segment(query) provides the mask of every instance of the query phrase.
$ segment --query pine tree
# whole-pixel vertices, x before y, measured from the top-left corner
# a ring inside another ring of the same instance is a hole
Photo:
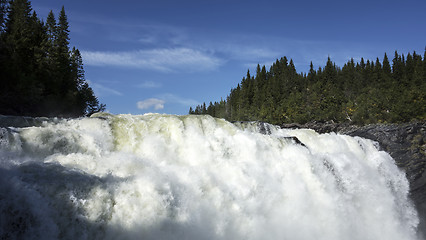
[[[9,78],[6,74],[7,69],[6,68],[7,62],[9,57],[8,57],[6,45],[4,40],[4,36],[7,8],[7,1],[5,0],[0,0],[0,79],[2,79],[2,85],[3,85],[0,89],[0,96],[4,96],[0,98],[0,111],[2,107],[2,106],[7,105],[6,104],[2,102],[7,100],[3,97],[7,95],[6,94],[8,90],[4,85],[5,85],[6,80],[3,80]]]
[[[56,37],[57,25],[55,17],[53,11],[51,10],[48,15],[46,21],[47,34],[49,38],[49,42],[51,42],[53,46],[53,42],[54,42]]]
[[[329,58],[324,68],[319,67],[316,72],[311,62],[309,74],[297,74],[292,61],[288,65],[287,58],[283,57],[272,65],[269,72],[258,67],[256,77],[252,77],[249,72],[229,95],[222,107],[222,102],[208,105],[207,113],[216,116],[224,116],[229,120],[235,121],[248,120],[261,120],[276,124],[287,122],[327,121],[331,120],[339,122],[348,121],[359,124],[383,122],[400,122],[415,119],[426,120],[426,114],[426,58],[426,50],[423,58],[415,53],[404,56],[396,54],[391,68],[386,53],[382,64],[377,57],[375,61],[361,59],[360,63],[356,63],[353,59],[347,62],[341,70]],[[204,106],[197,106],[201,113]],[[222,113],[224,107],[226,114]]]
[[[5,80],[2,87],[5,94],[2,101],[3,108],[9,109],[10,113],[17,113],[25,111],[33,111],[35,108],[34,104],[38,102],[38,90],[35,79],[34,72],[35,67],[34,62],[35,35],[33,33],[35,29],[34,17],[30,3],[26,0],[16,0],[10,2],[4,33],[2,35],[2,39],[6,49],[5,54],[8,60],[2,61],[2,69]]]
[[[255,79],[253,83],[253,101],[251,105],[251,109],[252,115],[258,115],[259,112],[264,102],[266,96],[265,95],[265,91],[267,83],[267,74],[265,66],[264,65],[261,69],[259,64],[258,63]]]
[[[314,69],[312,61],[310,63],[310,69],[307,77],[308,79],[308,83],[311,84],[313,83],[316,76],[316,71]]]
[[[1,18],[4,23],[5,28],[0,31],[0,76],[2,80],[2,85],[0,89],[0,114],[5,114],[39,116],[78,116],[104,110],[106,105],[100,104],[93,91],[88,85],[84,78],[84,72],[81,55],[77,48],[69,52],[69,34],[67,18],[63,7],[61,11],[58,24],[56,23],[52,10],[49,14],[46,25],[39,19],[28,0],[10,0],[9,5],[9,10],[6,18]],[[4,1],[0,0],[0,7],[4,6]]]
[[[365,63],[364,58],[361,58],[360,63],[360,65],[359,65],[362,70],[366,69],[365,68]]]
[[[405,78],[406,78],[408,82],[412,82],[411,81],[413,77],[415,65],[416,64],[415,61],[410,53],[408,53],[406,59],[406,64],[404,74],[405,72]]]
[[[426,46],[425,49],[423,60],[423,79],[426,79]],[[423,83],[425,82],[424,80]]]
[[[31,14],[32,10],[30,3],[26,0],[16,0],[10,2],[10,9],[8,13],[8,20],[6,23],[5,36],[5,44],[12,49],[11,52],[12,61],[17,61],[14,63],[24,66],[28,66],[29,64],[31,53],[32,29],[30,28],[34,25],[32,23],[33,19]]]
[[[53,11],[50,11],[46,20],[46,24],[47,38],[47,44],[46,49],[49,59],[49,63],[53,65],[54,58],[55,54],[55,46],[57,34],[57,26],[55,18]]]
[[[58,19],[58,23],[56,29],[56,35],[57,35],[55,39],[56,41],[56,45],[58,53],[58,54],[62,54],[68,56],[69,48],[69,26],[64,6],[63,6],[60,12],[59,18]]]
[[[5,25],[7,12],[7,0],[0,0],[0,34],[3,33]]]
[[[74,102],[73,107],[75,115],[80,116],[84,115],[89,116],[94,113],[105,110],[105,104],[100,104],[92,89],[89,86],[85,79],[85,72],[83,66],[83,60],[79,50],[73,47],[71,54],[71,74],[73,81],[73,86],[75,86],[73,94],[74,98],[73,97]]]
[[[55,51],[54,60],[56,63],[56,73],[62,77],[58,78],[60,82],[60,90],[59,94],[65,96],[67,93],[67,89],[70,87],[71,83],[69,74],[65,74],[70,72],[70,65],[69,42],[69,27],[64,7],[63,6],[58,19],[56,37],[54,43]]]
[[[402,67],[403,65],[401,56],[399,55],[397,51],[395,51],[394,57],[392,63],[393,61],[392,68],[393,77],[396,81],[400,81],[402,78],[403,73],[402,71]]]
[[[386,53],[385,54],[383,60],[383,73],[388,76],[392,75],[391,74],[391,68],[389,60]]]

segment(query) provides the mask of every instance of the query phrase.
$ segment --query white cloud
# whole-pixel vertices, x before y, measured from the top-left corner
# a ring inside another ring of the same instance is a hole
[[[186,106],[192,106],[200,104],[198,101],[192,99],[186,98],[181,97],[173,94],[167,93],[159,96],[159,98],[163,99],[168,102],[173,103],[175,103]]]
[[[167,93],[166,94],[162,94],[157,96],[157,98],[151,98],[141,101],[137,102],[137,108],[141,110],[145,110],[147,109],[154,108],[155,110],[159,110],[164,109],[165,104],[175,104],[182,105],[187,107],[191,106],[195,106],[201,104],[197,101],[192,99],[186,98],[181,97],[173,94]]]
[[[275,60],[273,61],[260,62],[256,63],[255,62],[247,63],[243,64],[243,66],[249,68],[251,73],[252,74],[256,74],[255,70],[256,70],[258,63],[262,69],[263,66],[265,66],[266,70],[269,71],[269,69],[275,62]]]
[[[103,96],[107,96],[112,95],[121,96],[124,95],[120,92],[114,89],[110,88],[107,87],[98,83],[94,83],[90,81],[88,81],[89,85],[91,86],[95,93],[98,97]]]
[[[155,70],[164,72],[185,71],[206,71],[215,69],[221,65],[223,61],[218,58],[195,49],[185,48],[163,48],[161,49],[156,49],[120,52],[81,51],[83,58],[86,65],[103,66],[111,66],[135,68]]]
[[[375,58],[375,49],[367,49],[365,45],[357,42],[346,41],[342,42],[336,41],[314,41],[295,37],[283,37],[273,34],[262,34],[234,31],[230,32],[223,29],[216,30],[210,29],[193,29],[177,25],[143,21],[138,19],[119,18],[115,19],[98,15],[85,15],[79,11],[70,15],[74,28],[78,33],[90,38],[88,32],[102,38],[105,43],[113,41],[113,45],[118,45],[123,49],[127,46],[139,46],[144,49],[148,48],[150,50],[113,52],[91,51],[82,51],[84,61],[86,65],[109,66],[114,66],[145,69],[151,69],[164,72],[195,71],[203,71],[215,69],[227,61],[237,62],[241,65],[248,66],[252,63],[274,61],[278,58],[285,56],[294,60],[298,71],[307,71],[311,60],[315,66],[323,66],[329,54],[338,65],[342,65],[351,57],[362,56],[366,57],[371,56]],[[353,52],[347,52],[350,48]],[[384,53],[380,50],[380,56]],[[79,28],[84,29],[79,32]],[[303,65],[303,69],[298,67]]]
[[[160,99],[154,98],[150,98],[142,101],[138,101],[137,104],[138,109],[144,110],[142,109],[148,109],[153,107],[156,110],[164,109],[164,107],[165,101]]]
[[[273,49],[264,48],[260,48],[253,46],[247,45],[249,46],[243,46],[235,44],[236,45],[233,44],[223,49],[230,54],[230,57],[234,59],[247,61],[248,60],[257,60],[272,59],[277,57],[277,51],[271,50]]]
[[[157,82],[151,81],[146,81],[142,83],[137,85],[137,87],[144,88],[158,88],[162,87],[162,84]]]
[[[139,42],[143,44],[151,44],[156,43],[157,39],[155,36],[151,35],[145,35],[141,37],[138,39],[138,43]]]
[[[138,43],[143,45],[160,46],[175,46],[177,45],[182,46],[187,41],[188,37],[185,28],[172,25],[152,22],[148,22],[144,20],[123,18],[113,18],[110,16],[106,17],[101,15],[96,15],[92,14],[88,15],[80,12],[74,12],[69,18],[74,21],[73,29],[79,26],[86,28],[89,26],[95,28],[97,33],[100,32],[104,40],[108,40],[121,43]],[[46,16],[50,10],[46,12]]]

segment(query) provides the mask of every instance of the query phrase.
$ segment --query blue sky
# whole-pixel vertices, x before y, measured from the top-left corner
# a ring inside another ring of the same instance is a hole
[[[298,72],[307,72],[311,60],[316,68],[324,66],[328,56],[341,67],[351,57],[357,61],[362,58],[375,60],[377,56],[381,59],[386,51],[391,58],[395,50],[404,54],[415,51],[423,55],[426,44],[426,0],[371,0],[345,1],[325,0],[263,1],[201,0],[195,1],[157,0],[153,1],[125,0],[118,1],[62,0],[32,0],[33,8],[43,20],[52,9],[57,17],[63,4],[70,24],[71,47],[76,46],[82,53],[86,77],[101,102],[106,104],[109,112],[116,114],[124,113],[139,114],[150,112],[186,115],[190,106],[225,99],[231,89],[238,84],[249,68],[253,74],[257,63],[269,67],[276,59],[286,56],[293,59]]]

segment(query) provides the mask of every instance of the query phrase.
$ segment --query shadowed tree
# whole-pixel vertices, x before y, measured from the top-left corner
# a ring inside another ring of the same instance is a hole
[[[84,78],[83,62],[79,50],[74,48],[70,52],[69,45],[69,26],[63,6],[57,24],[52,10],[48,15],[46,25],[42,22],[31,8],[30,2],[26,0],[15,0],[9,1],[7,16],[4,17],[5,1],[0,0],[0,16],[2,27],[0,33],[0,76],[2,80],[2,85],[0,89],[0,114],[39,116],[81,116],[104,110],[106,106],[100,103]]]

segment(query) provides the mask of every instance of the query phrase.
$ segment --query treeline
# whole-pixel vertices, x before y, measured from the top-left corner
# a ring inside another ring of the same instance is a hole
[[[0,92],[0,114],[34,116],[55,116],[72,117],[81,116],[104,110],[105,105],[99,103],[97,98],[85,79],[82,58],[78,49],[69,47],[69,24],[63,7],[57,19],[51,10],[44,23],[32,9],[30,1],[26,0],[0,0],[0,77],[1,81]]]
[[[349,121],[353,123],[362,124],[386,122],[407,122],[413,120],[426,120],[426,50],[423,58],[415,52],[400,56],[396,51],[391,64],[386,53],[381,63],[378,58],[374,61],[361,59],[357,64],[352,58],[341,68],[337,66],[328,58],[324,68],[314,69],[312,62],[308,73],[297,73],[293,61],[284,57],[276,61],[267,72],[265,67],[257,66],[256,74],[252,76],[249,71],[236,88],[232,89],[226,100],[197,106],[189,110],[189,114],[207,114],[232,121],[263,121],[275,124],[288,123],[304,123],[312,121],[327,121],[342,122]]]

